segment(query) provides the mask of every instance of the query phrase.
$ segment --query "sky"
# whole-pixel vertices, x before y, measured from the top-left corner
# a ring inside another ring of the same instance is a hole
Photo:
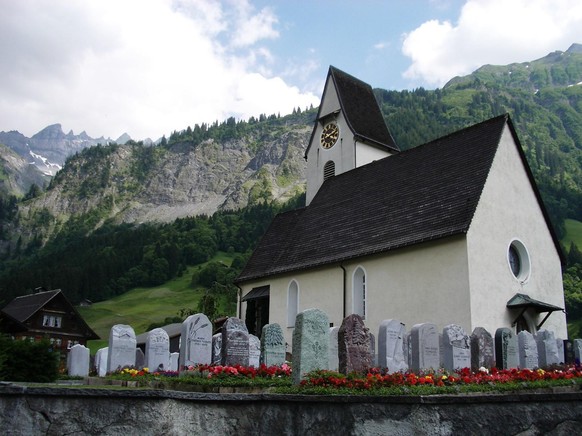
[[[0,131],[16,130],[30,137],[48,125],[60,123],[64,131],[115,139],[126,132],[135,140],[150,138],[155,140],[194,125],[229,119],[246,120],[253,116],[290,113],[295,109],[318,105],[330,64],[376,87],[391,90],[438,89],[454,76],[465,75],[486,64],[502,65],[538,59],[555,50],[566,51],[572,43],[582,43],[582,0],[163,0],[0,0]]]

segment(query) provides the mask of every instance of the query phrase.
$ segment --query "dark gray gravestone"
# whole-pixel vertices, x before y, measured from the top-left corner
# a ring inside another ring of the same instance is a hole
[[[145,347],[145,365],[151,372],[160,371],[168,371],[170,368],[170,350],[169,352],[170,343],[168,334],[163,328],[156,328],[148,332]]]
[[[440,357],[439,334],[436,325],[431,323],[423,323],[414,325],[411,330],[410,340],[411,356],[411,363],[410,368],[414,371],[419,371],[431,369],[438,369],[440,366]]]
[[[279,366],[285,363],[285,354],[286,354],[284,337],[282,329],[280,325],[276,323],[274,323],[263,326],[261,338],[261,362],[267,366]]]
[[[181,371],[190,366],[206,365],[211,363],[212,349],[212,324],[206,315],[199,313],[190,316],[183,322],[181,332],[181,342],[179,358],[179,370]]]
[[[329,324],[329,319],[326,313],[318,309],[308,309],[297,314],[293,336],[292,352],[293,384],[299,384],[306,374],[317,369],[328,370]]]
[[[443,332],[443,365],[445,369],[452,371],[459,369],[471,367],[471,350],[469,337],[462,327],[454,324],[451,324],[444,327]]]
[[[407,352],[405,355],[404,342],[404,338],[406,334],[405,325],[398,320],[392,319],[382,321],[379,327],[378,340],[378,366],[382,368],[387,368],[389,373],[408,371]]]
[[[338,344],[339,372],[346,374],[353,372],[363,373],[373,366],[373,355],[371,351],[371,339],[369,329],[365,327],[364,321],[360,315],[355,314],[351,314],[344,319],[338,333]]]
[[[248,330],[245,324],[241,319],[232,317],[227,319],[222,328],[222,365],[227,366],[231,366],[238,365],[246,367],[249,366],[249,335]]]
[[[471,370],[476,371],[482,367],[489,369],[495,367],[494,350],[494,341],[492,335],[485,329],[481,327],[476,327],[473,331],[470,337],[471,353]]]
[[[539,365],[537,344],[533,335],[526,331],[521,331],[518,335],[518,342],[519,358],[520,368],[525,369],[536,369]]]
[[[520,366],[519,362],[518,341],[517,337],[511,329],[507,328],[497,328],[495,335],[495,345],[496,367],[499,369],[509,369],[516,368]]]

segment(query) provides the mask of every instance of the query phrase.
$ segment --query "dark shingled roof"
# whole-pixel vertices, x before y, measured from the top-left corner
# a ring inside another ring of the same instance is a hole
[[[55,290],[40,292],[34,294],[17,297],[1,310],[17,321],[21,322],[21,323],[26,321],[39,310],[62,291],[60,289]]]
[[[518,140],[508,115],[503,115],[475,125],[423,145],[371,163],[331,178],[324,183],[308,207],[277,215],[237,280],[239,282],[261,277],[308,268],[390,250],[467,232],[470,225],[486,180],[504,128],[507,122],[516,141]],[[525,166],[543,211],[545,212],[529,169]],[[525,158],[518,144],[523,162]]]
[[[333,80],[340,103],[349,127],[357,138],[363,141],[383,148],[387,148],[394,152],[400,151],[387,127],[375,97],[371,86],[360,80],[330,65],[327,80]],[[321,114],[321,104],[317,119],[328,114]],[[317,127],[317,123],[312,133],[312,140]],[[309,146],[305,153],[306,157],[309,149]],[[311,139],[310,144],[314,143]]]

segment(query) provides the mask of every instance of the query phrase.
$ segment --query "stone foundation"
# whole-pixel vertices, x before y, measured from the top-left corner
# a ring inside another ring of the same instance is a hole
[[[578,390],[569,392],[565,389],[549,390],[543,393],[447,395],[403,397],[353,396],[319,396],[233,393],[229,394],[199,393],[162,390],[31,387],[5,385],[0,387],[0,426],[3,435],[190,435],[194,434],[215,435],[492,435],[564,435],[577,434],[582,425],[582,392]]]

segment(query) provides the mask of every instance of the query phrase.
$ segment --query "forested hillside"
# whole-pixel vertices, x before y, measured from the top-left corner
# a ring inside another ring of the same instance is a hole
[[[312,108],[285,116],[271,115],[243,121],[232,119],[210,125],[198,124],[177,130],[155,147],[138,142],[88,148],[70,157],[45,191],[36,186],[24,198],[0,197],[0,251],[3,261],[0,268],[0,294],[5,300],[39,286],[62,288],[75,303],[86,297],[96,301],[121,293],[133,286],[155,285],[180,273],[186,265],[193,265],[210,258],[216,250],[231,251],[244,256],[254,245],[276,212],[300,204],[304,187],[305,165],[303,156],[317,111]],[[453,79],[440,90],[392,91],[376,89],[375,93],[390,130],[401,148],[408,149],[456,130],[506,112],[510,114],[558,235],[563,237],[565,218],[582,221],[582,46],[574,45],[566,52],[556,52],[536,61],[505,66],[484,66],[470,75]],[[564,249],[569,264],[565,274],[569,319],[582,319],[582,254],[574,244]]]

